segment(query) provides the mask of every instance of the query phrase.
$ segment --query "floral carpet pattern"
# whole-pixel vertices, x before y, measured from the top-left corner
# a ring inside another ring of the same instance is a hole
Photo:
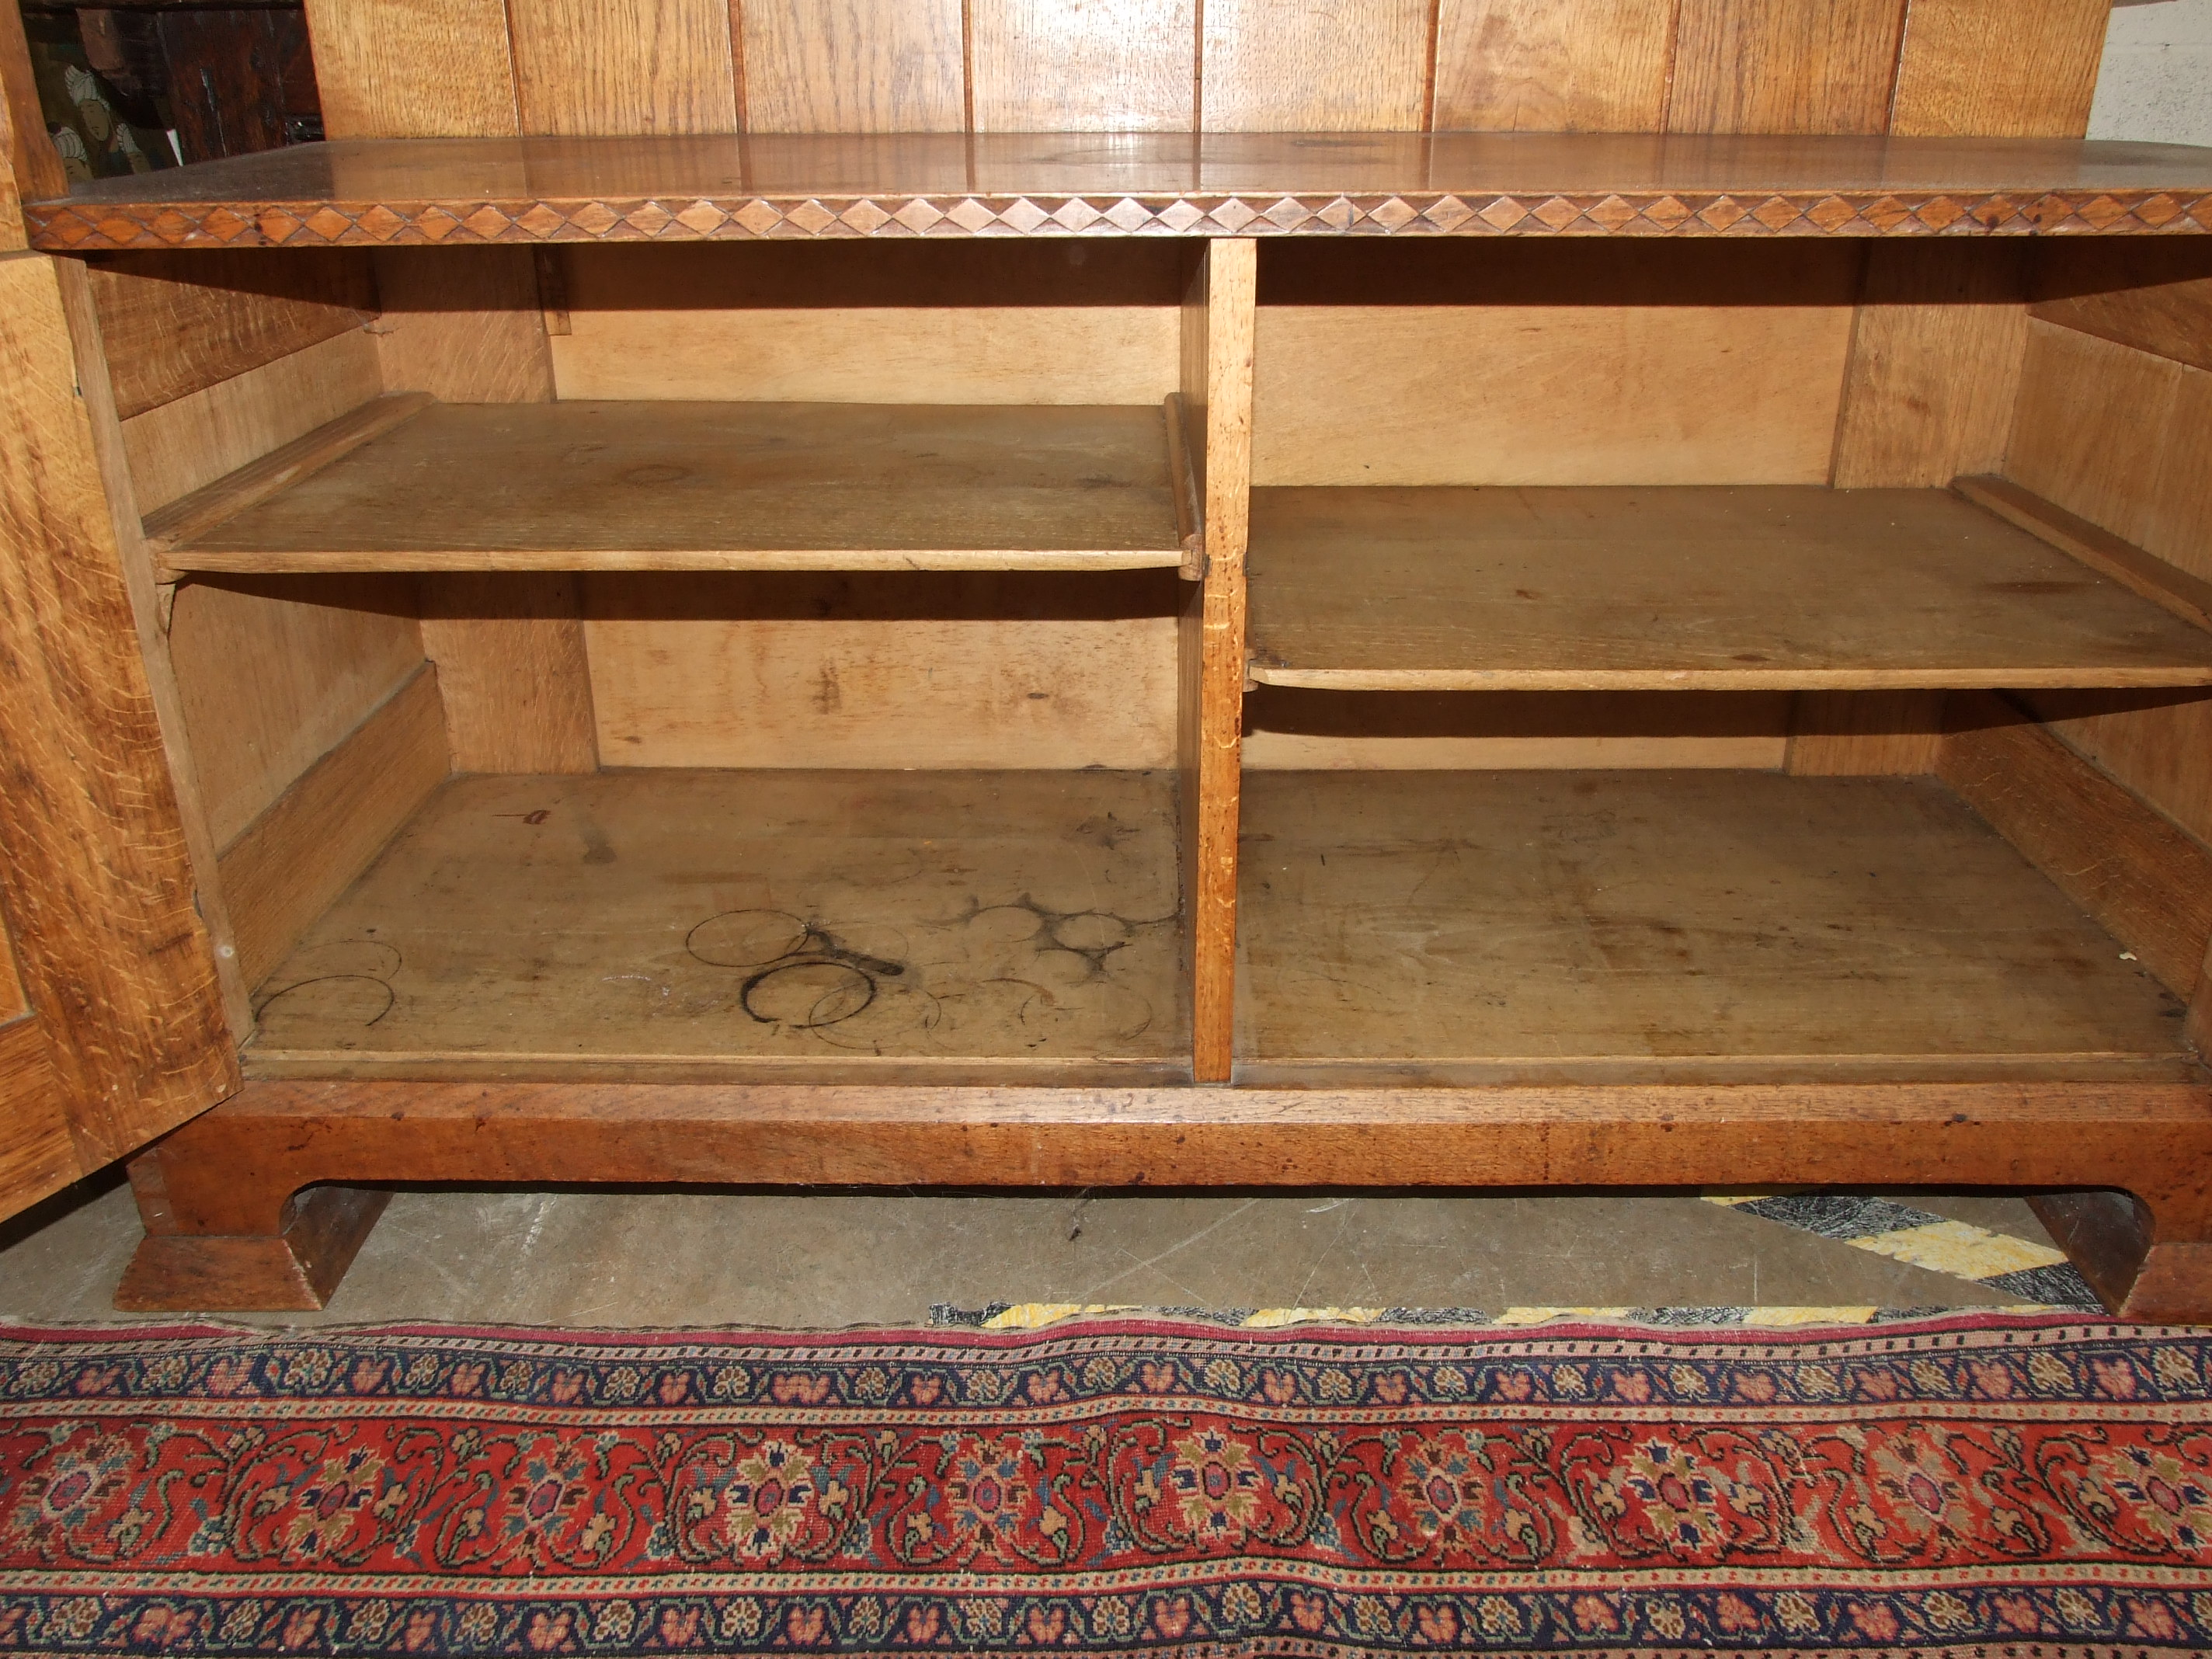
[[[1472,1331],[1297,1328],[1257,1334],[1135,1319],[1055,1326],[1042,1333],[586,1334],[402,1328],[269,1334],[209,1328],[0,1333],[0,1651],[204,1653],[1142,1652],[1160,1655],[1478,1653],[2160,1654],[2212,1648],[2212,1334],[1985,1314],[1825,1332],[1677,1331],[1589,1325]]]

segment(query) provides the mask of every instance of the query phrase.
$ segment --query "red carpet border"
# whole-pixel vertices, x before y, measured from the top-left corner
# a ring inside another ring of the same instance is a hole
[[[956,1333],[597,1334],[407,1328],[265,1334],[206,1328],[0,1333],[0,1651],[176,1653],[1144,1652],[1161,1655],[1475,1653],[2167,1654],[2212,1649],[2212,1334],[1985,1316],[1819,1333],[1674,1332],[1581,1326],[1473,1332],[1295,1329],[1260,1334],[1132,1320],[1060,1327],[1028,1336]]]

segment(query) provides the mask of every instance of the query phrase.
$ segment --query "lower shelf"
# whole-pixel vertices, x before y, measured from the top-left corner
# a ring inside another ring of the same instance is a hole
[[[1322,1081],[1484,1084],[2179,1078],[2195,1074],[2182,1033],[2186,1008],[1942,783],[1923,778],[1808,778],[1747,771],[1698,772],[1255,774],[1245,781],[1240,913],[1238,1081],[1260,1085]]]
[[[576,776],[463,777],[446,784],[256,992],[258,1033],[245,1056],[251,1076],[906,1081],[1167,1082],[1188,1079],[1190,1030],[1180,916],[1175,782],[1170,774],[747,772],[648,770]]]

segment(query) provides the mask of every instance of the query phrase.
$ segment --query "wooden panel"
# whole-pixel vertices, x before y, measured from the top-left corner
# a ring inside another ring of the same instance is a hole
[[[1835,482],[1839,488],[1942,485],[1962,473],[1988,472],[2001,462],[2008,442],[2026,343],[2027,251],[2003,246],[1930,241],[1872,245],[1853,343],[1836,452]]]
[[[591,577],[584,583],[586,637],[600,758],[609,767],[1154,768],[1174,763],[1176,693],[1173,578],[1163,571],[1111,575]]]
[[[1742,772],[1261,775],[1248,781],[1239,1059],[1249,1065],[1418,1063],[1431,1081],[1575,1082],[1616,1074],[1662,1083],[1675,1066],[1686,1075],[1850,1075],[1846,1069],[1972,1060],[1986,1075],[2015,1066],[2097,1066],[2178,1053],[2177,1002],[1960,801],[1932,779],[1786,777]]]
[[[1656,132],[1665,127],[1669,62],[1678,0],[1441,0],[1435,71],[1433,124],[1436,128],[1525,131]]]
[[[761,134],[742,147],[727,137],[402,141],[289,148],[233,159],[214,171],[175,170],[89,185],[78,198],[25,209],[34,244],[69,252],[209,244],[210,218],[230,244],[276,239],[287,246],[386,246],[397,238],[458,246],[479,243],[726,240],[854,234],[888,241],[971,237],[1063,238],[1108,215],[1116,234],[1187,235],[1203,221],[1261,234],[1340,240],[1347,232],[1419,242],[1438,235],[1547,240],[1559,237],[1857,240],[1972,222],[1978,234],[2171,234],[2178,213],[2212,213],[2212,155],[2189,147],[2053,140],[1887,139],[1869,137],[1724,136],[1687,145],[1670,135],[1365,132],[1330,143],[1286,132],[1132,133],[1073,146],[1060,135],[905,132]],[[1368,78],[1328,64],[1309,84],[1324,101],[1357,103]],[[1311,32],[1326,37],[1352,4],[1338,0]],[[1400,15],[1401,0],[1356,14],[1371,22]],[[609,203],[680,203],[678,218],[659,206],[616,212]]]
[[[972,57],[972,125],[979,131],[1191,131],[1195,93],[1197,0],[971,0],[968,9]]]
[[[1522,690],[2190,684],[2212,684],[2212,638],[1984,510],[1947,491],[1797,489],[1264,489],[1253,500],[1251,677],[1265,684],[1346,690]]]
[[[123,425],[123,437],[140,510],[149,513],[238,469],[381,394],[375,341],[364,331],[343,334],[134,417]]]
[[[1787,755],[1790,696],[1775,693],[1519,693],[1494,696],[1316,691],[1261,685],[1246,693],[1243,754],[1245,770],[1642,769],[1696,768],[1781,769]]]
[[[184,584],[177,590],[167,641],[210,834],[217,846],[226,845],[421,665],[423,653],[411,596],[404,578],[333,576],[261,578]]]
[[[141,621],[118,545],[93,420],[112,419],[102,368],[81,395],[70,313],[92,329],[82,274],[39,255],[0,256],[0,518],[9,528],[9,557],[0,562],[0,701],[9,710],[0,742],[10,786],[0,797],[0,845],[6,855],[9,915],[24,982],[63,1084],[78,1146],[88,1164],[118,1156],[227,1094],[236,1084],[209,934],[195,913],[191,861],[140,639]]]
[[[1247,240],[1209,243],[1183,307],[1182,398],[1195,441],[1192,459],[1199,475],[1204,548],[1201,580],[1184,591],[1177,624],[1178,688],[1177,750],[1182,794],[1182,884],[1189,920],[1195,1075],[1200,1081],[1226,1080],[1233,1059],[1238,822],[1244,671],[1253,402],[1254,322],[1256,303],[1256,245]]]
[[[573,576],[557,573],[428,577],[422,581],[423,647],[436,665],[453,769],[491,773],[586,773],[597,769],[598,754],[577,582]]]
[[[20,976],[15,960],[12,942],[6,932],[3,919],[0,919],[0,1025],[23,1018],[30,1010],[22,990]]]
[[[1778,244],[1741,252],[1688,246],[1636,249],[1508,247],[1473,258],[1445,244],[1392,251],[1315,243],[1271,258],[1259,316],[1255,477],[1258,484],[1826,483],[1860,276],[1857,259],[1840,250]]]
[[[1863,776],[1871,775],[1916,775],[1935,771],[1943,730],[1942,717],[1947,696],[1941,691],[1911,690],[1891,692],[1800,692],[1794,700],[1786,770],[1795,775]]]
[[[0,8],[0,253],[23,248],[27,240],[21,203],[64,194],[69,187],[58,152],[49,137],[31,70],[20,8]]]
[[[2199,628],[2212,630],[2212,583],[2194,576],[2003,478],[1984,476],[1960,477],[1954,485],[1960,494]]]
[[[428,6],[408,0],[307,0],[307,10],[325,131],[331,139],[500,136],[518,131],[514,78],[505,0],[443,0]]]
[[[130,417],[362,325],[378,308],[376,289],[368,263],[359,255],[333,251],[304,251],[276,256],[249,252],[129,254],[92,264],[88,270],[121,417]]]
[[[377,347],[384,386],[389,391],[421,391],[447,403],[520,403],[550,401],[555,392],[537,276],[529,249],[501,248],[451,252],[428,249],[386,249],[376,253],[376,279],[383,303]]]
[[[2150,488],[2185,370],[2175,362],[2033,319],[2015,421],[2004,470],[2011,479],[2131,543],[2151,547],[2155,501]]]
[[[46,1038],[37,1021],[20,1019],[0,1029],[0,1218],[11,1216],[86,1173],[71,1138],[64,1096],[49,1055]]]
[[[507,0],[520,131],[551,135],[653,135],[734,132],[738,125],[728,0]]]
[[[755,133],[957,132],[966,126],[962,0],[744,0],[740,8],[745,129]]]
[[[2118,239],[2057,242],[2035,251],[2033,316],[2203,369],[2212,369],[2212,245],[2191,238],[2154,242]]]
[[[1889,130],[1897,136],[2079,137],[2086,132],[2111,10],[2111,0],[2008,0],[1996,6],[1984,0],[1911,0],[1902,49]]]
[[[565,401],[547,404],[439,405],[210,530],[165,544],[171,564],[198,570],[738,569],[1132,568],[1182,562],[1163,409]]]
[[[2021,700],[2048,724],[2050,732],[2203,842],[2212,842],[2212,699],[2180,693],[2069,691],[2024,693]]]
[[[1213,132],[1419,130],[1426,125],[1427,81],[1434,11],[1432,0],[1207,0],[1202,13],[1201,126]]]
[[[1682,0],[1675,45],[1668,131],[1682,133],[1873,134],[1886,131],[1904,17],[1905,0]]]
[[[585,1075],[672,1063],[697,1076],[859,1078],[1129,1070],[1133,1079],[1184,1073],[1189,1030],[1180,975],[1173,792],[1168,775],[1059,773],[609,773],[585,778],[459,779],[444,788],[264,985],[256,1073]]]
[[[2009,705],[1990,695],[1969,695],[1952,700],[1938,769],[1942,776],[2064,892],[2139,957],[2143,968],[2185,1000],[2195,987],[2212,933],[2212,855]]]
[[[2212,373],[2186,367],[2181,372],[2171,420],[2166,432],[2153,483],[2153,509],[2148,550],[2201,579],[2212,579]]]
[[[423,668],[311,769],[223,852],[218,866],[235,930],[240,967],[248,982],[257,987],[312,921],[349,886],[449,773],[436,674]]]

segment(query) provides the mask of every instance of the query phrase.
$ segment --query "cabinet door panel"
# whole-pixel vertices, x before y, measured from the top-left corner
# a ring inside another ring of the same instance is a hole
[[[0,874],[25,1016],[8,1026],[0,1065],[0,1214],[20,1208],[71,1175],[128,1153],[235,1089],[238,1081],[208,933],[199,917],[181,818],[140,641],[141,606],[134,605],[78,375],[64,297],[66,271],[43,254],[0,254]],[[61,1174],[52,1118],[64,1117],[76,1168]]]

